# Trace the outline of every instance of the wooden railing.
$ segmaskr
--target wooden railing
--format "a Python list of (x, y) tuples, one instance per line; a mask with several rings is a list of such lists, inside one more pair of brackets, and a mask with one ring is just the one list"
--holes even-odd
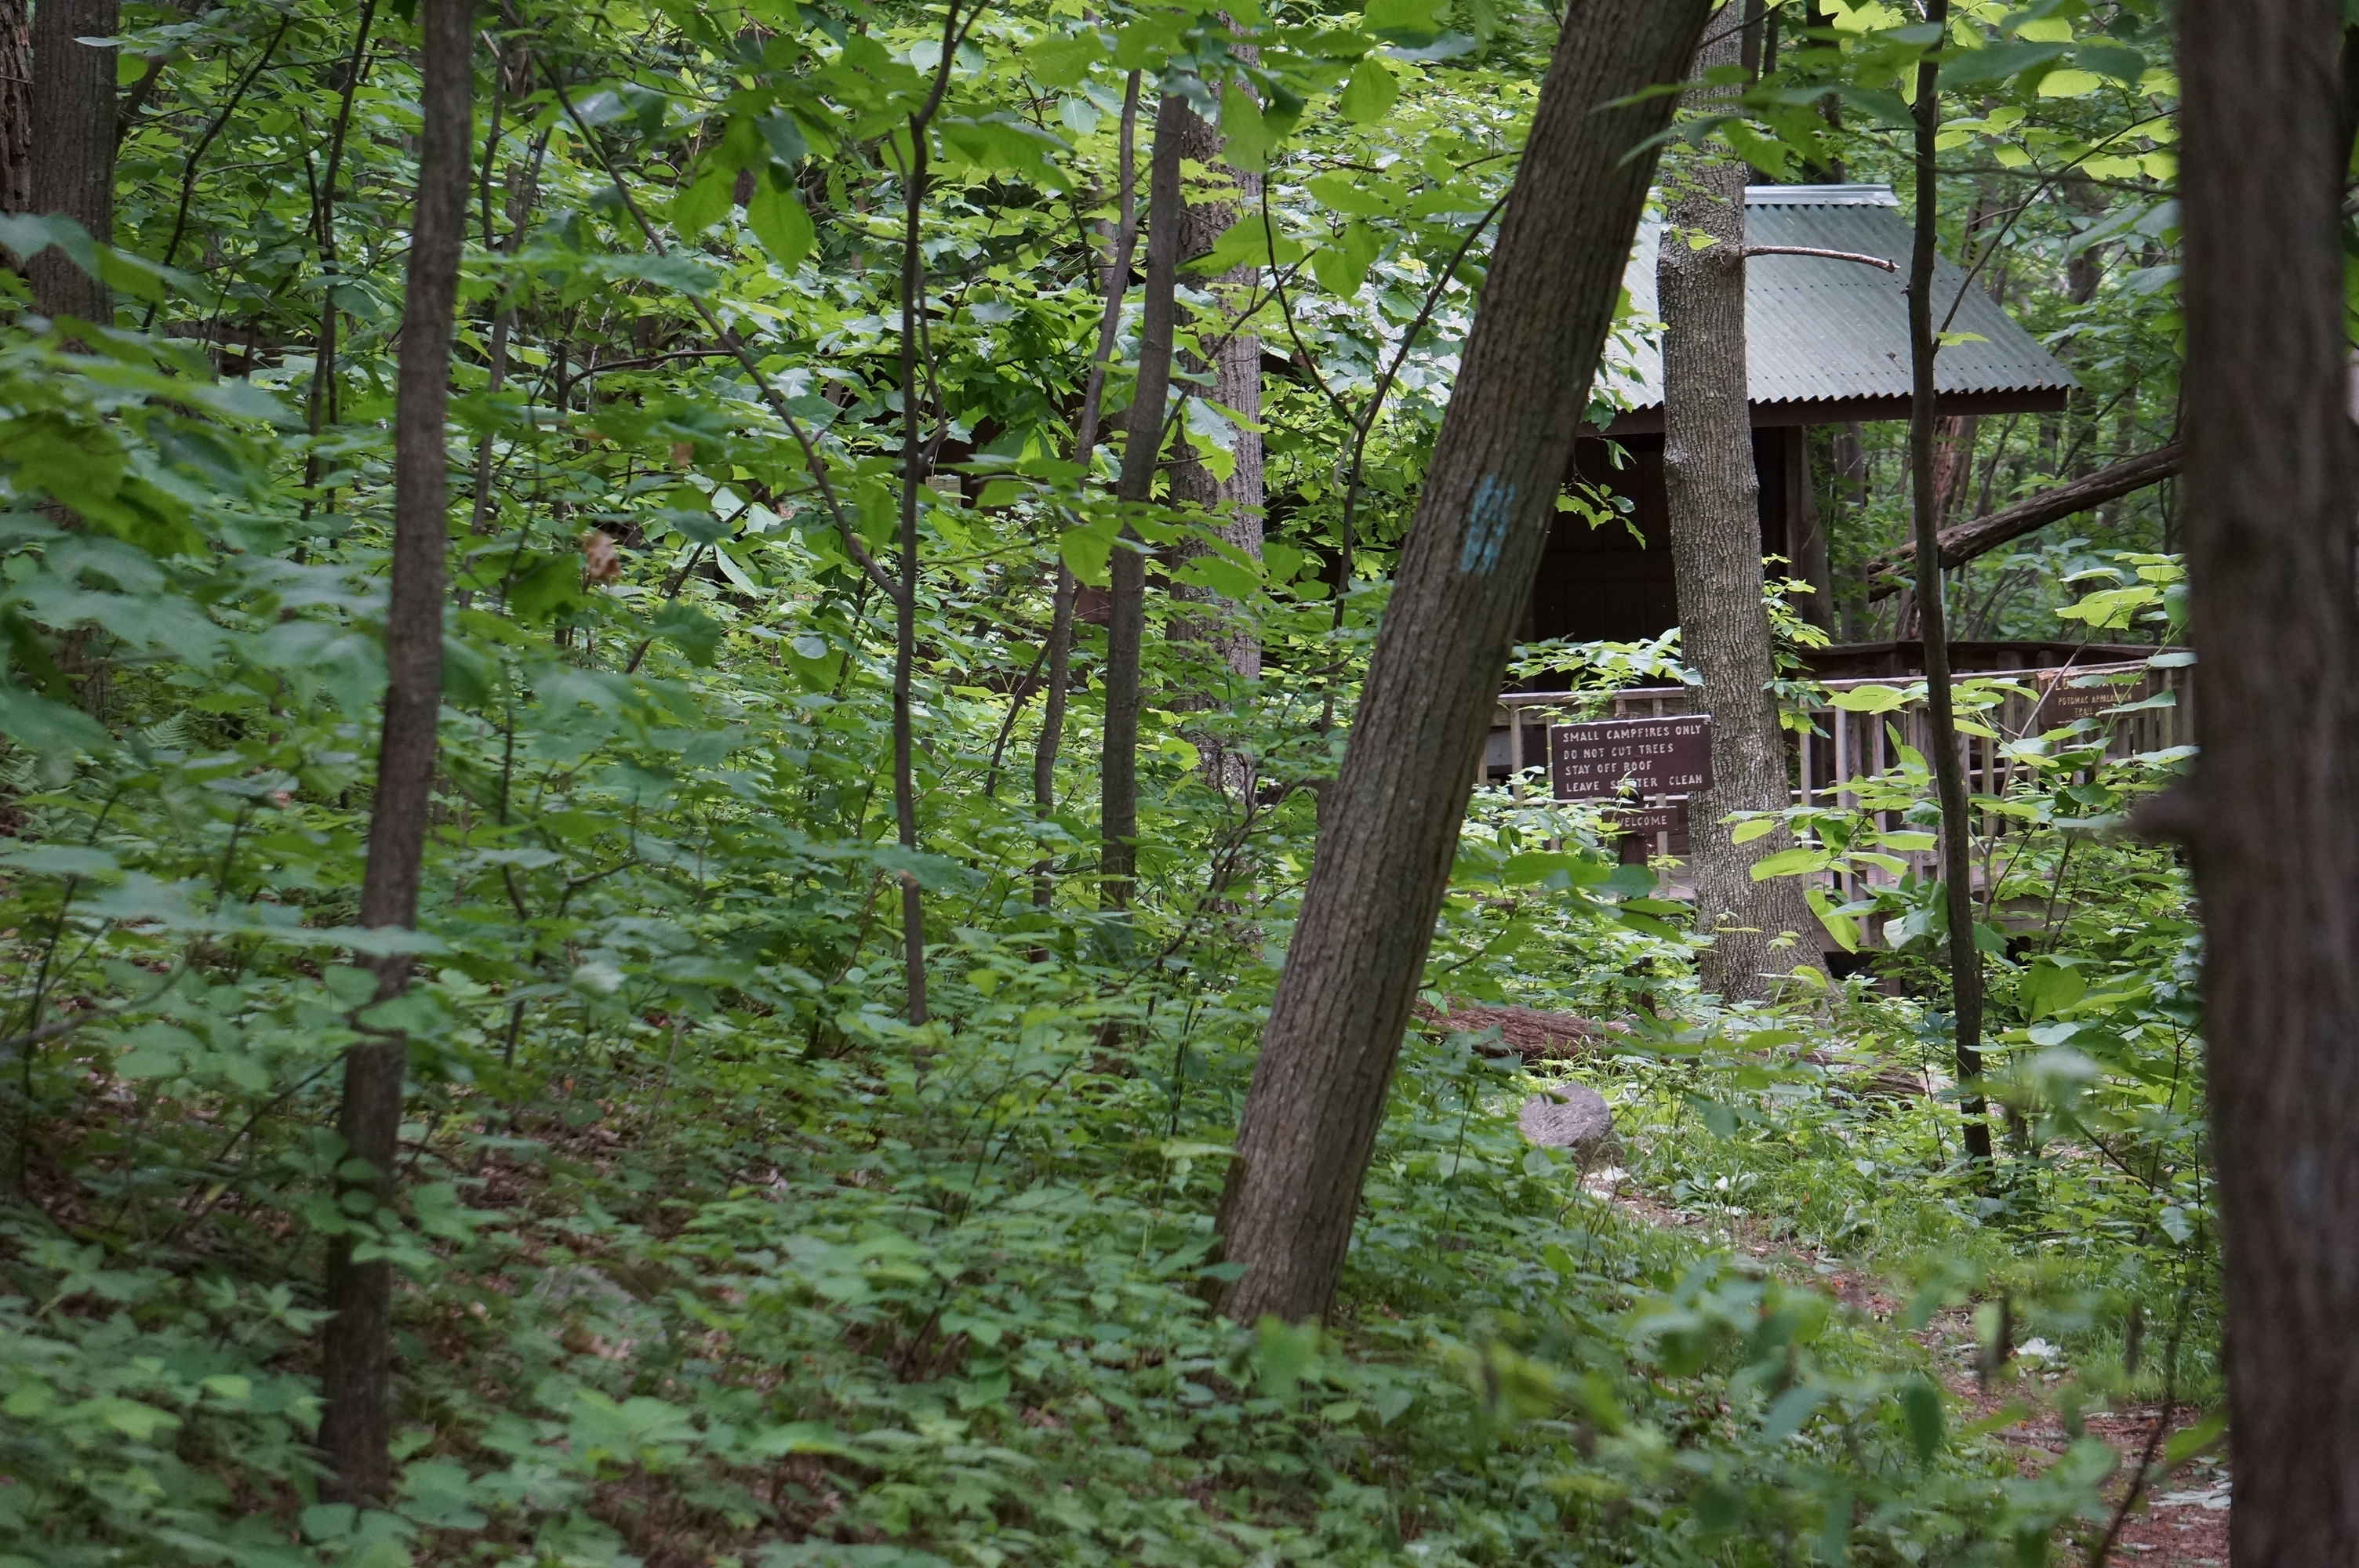
[[(2106, 754), (2125, 757), (2192, 743), (2191, 667), (2139, 661), (1956, 673), (1955, 680), (2004, 682), (2013, 687), (1993, 706), (1962, 715), (1996, 732), (1995, 737), (1959, 735), (1969, 793), (2001, 795), (2026, 768), (2005, 750), (2008, 741), (2045, 732), (2081, 716), (2100, 719), (2106, 726)], [(1806, 708), (1813, 731), (1789, 731), (1794, 801), (1835, 806), (1856, 804), (1856, 794), (1846, 785), (1895, 766), (1894, 737), (1921, 754), (1930, 753), (1927, 716), (1920, 697), (1883, 712), (1854, 711), (1820, 701)], [(1630, 687), (1604, 695), (1556, 692), (1503, 693), (1484, 762), (1484, 780), (1507, 780), (1516, 796), (1545, 793), (1549, 725), (1600, 719), (1660, 717), (1693, 712), (1701, 692), (1686, 687)], [(1821, 681), (1815, 689), (1830, 696), (1874, 687), (1909, 689), (1910, 677)], [(1680, 852), (1665, 834), (1655, 846), (1658, 853)], [(2003, 831), (2003, 820), (1985, 816), (1984, 832)]]

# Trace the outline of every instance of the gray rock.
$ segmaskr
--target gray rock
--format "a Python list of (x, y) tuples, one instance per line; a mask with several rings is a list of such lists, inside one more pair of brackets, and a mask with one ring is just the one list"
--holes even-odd
[(1528, 1141), (1539, 1146), (1573, 1150), (1584, 1162), (1593, 1162), (1617, 1145), (1610, 1110), (1603, 1098), (1594, 1090), (1578, 1084), (1559, 1084), (1526, 1101), (1519, 1113), (1518, 1127)]

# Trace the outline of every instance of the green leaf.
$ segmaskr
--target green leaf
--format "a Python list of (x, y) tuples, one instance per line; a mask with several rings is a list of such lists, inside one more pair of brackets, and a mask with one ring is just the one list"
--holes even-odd
[(1390, 216), (1397, 203), (1387, 197), (1398, 197), (1397, 189), (1385, 182), (1383, 191), (1372, 190), (1356, 172), (1339, 171), (1318, 175), (1306, 182), (1306, 189), (1320, 204), (1333, 211), (1353, 217)]
[(1232, 1145), (1184, 1140), (1169, 1140), (1158, 1145), (1158, 1152), (1166, 1162), (1210, 1157), (1233, 1158), (1234, 1152)]
[(1278, 138), (1256, 100), (1242, 87), (1232, 83), (1223, 91), (1221, 112), (1221, 124), (1225, 157), (1237, 168), (1257, 170), (1266, 168), (1267, 157)]
[(1316, 1359), (1321, 1329), (1315, 1321), (1288, 1325), (1274, 1316), (1266, 1315), (1258, 1320), (1251, 1359), (1258, 1374), (1261, 1391), (1266, 1398), (1291, 1400), (1300, 1381)]
[(2061, 1011), (2080, 1000), (2087, 991), (2086, 980), (2076, 969), (2060, 965), (2051, 958), (2043, 957), (2033, 963), (2017, 982), (2017, 1000), (2027, 1022), (2037, 1022)]
[(1898, 688), (1882, 685), (1869, 685), (1851, 689), (1831, 693), (1828, 699), (1831, 706), (1847, 711), (1874, 714), (1896, 710), (1907, 704), (1908, 695)]
[(1797, 847), (1767, 857), (1754, 864), (1748, 871), (1752, 881), (1759, 881), (1780, 876), (1802, 874), (1821, 870), (1832, 864), (1832, 856), (1822, 849), (1808, 847)]
[(1940, 70), (1940, 86), (1943, 91), (2004, 81), (2045, 66), (2060, 58), (2065, 50), (2060, 44), (2031, 42), (2017, 39), (1963, 52), (1946, 54)]
[(682, 241), (694, 245), (707, 228), (719, 222), (731, 206), (734, 174), (716, 162), (675, 196), (669, 211), (672, 226)]
[(747, 222), (770, 255), (787, 271), (794, 271), (812, 251), (816, 241), (813, 223), (797, 195), (768, 179), (756, 181), (756, 189), (747, 206)]
[(1065, 151), (1065, 143), (1052, 135), (1005, 113), (978, 117), (945, 119), (939, 123), (939, 133), (946, 151), (957, 162), (984, 172), (1014, 174), (1040, 178), (1051, 175), (1049, 156)]
[(173, 1076), (183, 1071), (183, 1060), (178, 1053), (155, 1047), (143, 1047), (126, 1053), (116, 1059), (114, 1065), (116, 1076), (127, 1080), (136, 1080)]
[(76, 752), (100, 755), (113, 749), (113, 738), (103, 727), (77, 708), (0, 682), (0, 731), (28, 751), (43, 756), (66, 757)]
[(1897, 1393), (1911, 1446), (1921, 1463), (1930, 1462), (1940, 1449), (1943, 1437), (1944, 1422), (1941, 1393), (1936, 1385), (1921, 1376), (1904, 1379)]
[(1113, 524), (1088, 524), (1066, 530), (1059, 537), (1060, 554), (1078, 582), (1090, 586), (1103, 586), (1106, 583), (1114, 532)]
[(1339, 97), (1338, 109), (1345, 120), (1356, 124), (1370, 124), (1382, 120), (1391, 110), (1399, 96), (1398, 82), (1383, 62), (1371, 55), (1358, 62)]
[(1826, 1390), (1817, 1384), (1803, 1382), (1787, 1390), (1772, 1405), (1765, 1417), (1760, 1435), (1766, 1443), (1779, 1443), (1797, 1433), (1825, 1397)]
[(1070, 88), (1079, 84), (1094, 63), (1104, 57), (1105, 46), (1102, 36), (1093, 28), (1073, 36), (1037, 39), (1022, 49), (1021, 62), (1036, 81), (1050, 88)]
[(2105, 79), (2093, 71), (2073, 68), (2051, 70), (2041, 79), (2037, 94), (2041, 98), (2075, 98), (2086, 96), (2103, 87)]
[(809, 153), (806, 139), (800, 127), (790, 114), (779, 110), (773, 110), (754, 123), (771, 157), (780, 163), (790, 167), (800, 162)]
[(1208, 589), (1225, 599), (1234, 601), (1247, 598), (1260, 588), (1260, 579), (1245, 567), (1218, 556), (1207, 555), (1190, 559), (1183, 568), (1173, 574), (1174, 580)]
[(123, 871), (114, 856), (105, 850), (80, 846), (51, 844), (27, 844), (19, 842), (0, 849), (0, 860), (20, 871), (35, 873), (110, 881), (119, 880)]
[(1406, 35), (1420, 39), (1429, 38), (1440, 29), (1436, 17), (1443, 0), (1370, 0), (1363, 15), (1363, 26), (1367, 31), (1382, 35)]
[(440, 690), (455, 706), (479, 707), (489, 702), (496, 691), (498, 664), (454, 633), (445, 632), (441, 641)]
[(860, 1457), (859, 1452), (835, 1429), (824, 1422), (799, 1422), (769, 1428), (758, 1433), (745, 1445), (745, 1454), (754, 1458), (776, 1458), (794, 1454), (813, 1454), (851, 1458)]

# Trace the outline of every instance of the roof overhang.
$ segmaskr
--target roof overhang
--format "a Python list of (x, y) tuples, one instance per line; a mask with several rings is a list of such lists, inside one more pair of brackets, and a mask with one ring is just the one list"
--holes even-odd
[[(1912, 416), (1911, 399), (1897, 396), (1750, 404), (1751, 425), (1756, 429), (1808, 426), (1906, 421)], [(2063, 388), (2026, 388), (2003, 391), (1942, 394), (1936, 398), (1937, 416), (1954, 416), (2062, 412), (2067, 406), (2070, 394)], [(1585, 426), (1582, 433), (1613, 437), (1662, 433), (1665, 415), (1659, 404), (1619, 414), (1602, 432)]]
[[(1745, 262), (1745, 370), (1756, 427), (1906, 419), (1913, 388), (1906, 276), (1916, 239), (1887, 186), (1749, 187), (1745, 200), (1747, 243), (1766, 247)], [(1943, 325), (1952, 332), (1935, 362), (1939, 408), (1945, 414), (2047, 412), (2061, 408), (2078, 384), (2070, 371), (1948, 257), (1935, 257), (1933, 288)], [(1601, 371), (1598, 388), (1624, 411), (1608, 428), (1615, 434), (1659, 431), (1663, 394), (1656, 292), (1660, 222), (1641, 225), (1625, 276), (1636, 329), (1615, 336)], [(1862, 256), (1887, 265), (1864, 265)]]

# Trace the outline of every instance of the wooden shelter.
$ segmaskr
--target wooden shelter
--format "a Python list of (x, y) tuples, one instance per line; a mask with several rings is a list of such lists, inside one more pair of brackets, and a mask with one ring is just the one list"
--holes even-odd
[[(1785, 557), (1807, 575), (1815, 525), (1804, 433), (1812, 425), (1908, 419), (1911, 407), (1905, 280), (1913, 235), (1888, 185), (1753, 186), (1746, 193), (1747, 245), (1808, 248), (1883, 257), (1898, 271), (1816, 255), (1755, 254), (1746, 263), (1747, 375), (1765, 554)], [(1610, 356), (1602, 388), (1621, 410), (1603, 430), (1576, 439), (1567, 477), (1593, 485), (1626, 503), (1625, 520), (1595, 526), (1576, 514), (1560, 514), (1538, 574), (1521, 640), (1627, 641), (1654, 636), (1678, 623), (1663, 470), (1660, 352), (1650, 334), (1618, 363)], [(1936, 362), (1940, 413), (1951, 415), (2060, 411), (2077, 384), (2071, 374), (1958, 266), (1943, 258), (1936, 265), (1934, 302), (1947, 330), (1965, 337), (1942, 349)], [(1643, 228), (1624, 280), (1638, 316), (1654, 320), (1659, 223)]]

